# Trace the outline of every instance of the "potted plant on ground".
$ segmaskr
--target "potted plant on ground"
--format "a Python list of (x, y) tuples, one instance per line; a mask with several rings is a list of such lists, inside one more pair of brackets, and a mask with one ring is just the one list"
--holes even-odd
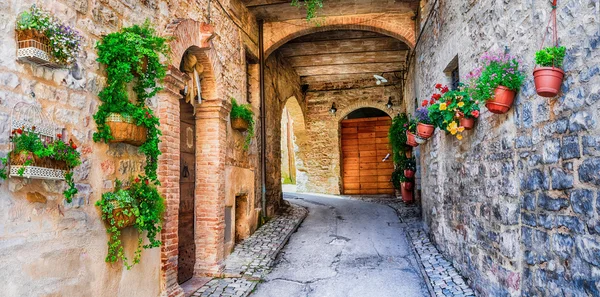
[[(112, 192), (104, 193), (101, 199), (96, 202), (96, 206), (100, 207), (102, 214), (102, 219), (108, 224), (107, 233), (109, 234), (108, 247), (108, 253), (105, 261), (111, 263), (115, 262), (121, 259), (127, 269), (130, 269), (136, 264), (140, 262), (142, 248), (147, 249), (156, 247), (160, 247), (161, 242), (155, 238), (162, 228), (162, 216), (165, 208), (164, 200), (156, 188), (147, 177), (141, 176), (132, 181), (129, 189), (124, 189), (121, 182), (118, 179), (115, 183), (115, 190)], [(137, 245), (132, 262), (130, 264), (124, 252), (124, 248), (120, 238), (121, 230), (130, 226), (134, 226), (138, 231), (138, 238)], [(142, 233), (147, 232), (147, 237), (150, 243), (146, 245), (143, 245)]]
[(406, 131), (406, 135), (407, 139), (406, 144), (407, 144), (412, 147), (416, 147), (419, 145), (416, 140), (415, 135), (417, 127), (417, 122), (414, 118), (409, 121), (408, 128)]
[(403, 175), (400, 179), (401, 183), (401, 187), (402, 199), (405, 204), (409, 204), (413, 202), (413, 187), (414, 189), (413, 179), (409, 178)]
[(16, 29), (17, 33), (18, 48), (17, 53), (18, 58), (39, 64), (54, 67), (63, 67), (74, 63), (80, 49), (81, 36), (78, 31), (69, 26), (63, 24), (48, 13), (39, 8), (34, 3), (29, 11), (24, 11), (18, 16)]
[(535, 53), (535, 64), (542, 67), (536, 67), (533, 72), (536, 89), (537, 94), (543, 97), (554, 97), (559, 93), (561, 84), (562, 84), (565, 72), (561, 69), (566, 52), (566, 48), (564, 47), (552, 46), (554, 47), (547, 47)]
[(460, 116), (458, 109), (460, 105), (464, 106), (462, 100), (468, 96), (468, 92), (460, 88), (457, 90), (448, 90), (447, 87), (442, 87), (438, 84), (435, 88), (441, 91), (439, 98), (439, 101), (428, 107), (429, 112), (429, 116), (434, 126), (451, 134), (456, 136), (460, 141), (463, 137), (461, 133), (466, 129), (463, 127), (459, 126)]
[(251, 105), (247, 104), (238, 104), (234, 98), (230, 98), (232, 99), (232, 108), (230, 116), (232, 128), (241, 132), (248, 132), (246, 136), (244, 145), (244, 149), (247, 150), (254, 135), (254, 125), (255, 127), (254, 114)]
[[(147, 20), (142, 26), (135, 25), (104, 36), (96, 45), (98, 52), (98, 57), (97, 61), (104, 65), (107, 73), (107, 82), (105, 88), (100, 92), (99, 97), (102, 103), (94, 116), (98, 131), (94, 135), (94, 142), (121, 142), (139, 146), (139, 150), (146, 155), (145, 175), (158, 185), (156, 172), (158, 157), (160, 153), (158, 146), (160, 139), (159, 119), (150, 108), (146, 106), (146, 101), (154, 96), (161, 88), (156, 84), (166, 76), (166, 65), (162, 62), (163, 57), (167, 57), (170, 50), (167, 43), (168, 39), (159, 36)], [(137, 96), (135, 103), (130, 100), (128, 94), (128, 87), (133, 81), (133, 90)]]
[(525, 77), (524, 73), (519, 68), (519, 61), (514, 57), (510, 55), (501, 53), (489, 53), (485, 52), (480, 59), (484, 66), (475, 70), (470, 75), (471, 79), (475, 79), (472, 89), (471, 96), (475, 101), (486, 102), (486, 106), (490, 112), (498, 114), (503, 114), (509, 111), (512, 106), (516, 93), (523, 84)]

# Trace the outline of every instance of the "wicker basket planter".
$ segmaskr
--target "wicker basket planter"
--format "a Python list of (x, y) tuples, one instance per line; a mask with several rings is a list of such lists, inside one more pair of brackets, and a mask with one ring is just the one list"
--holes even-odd
[[(131, 207), (127, 207), (125, 208), (117, 208), (113, 209), (112, 213), (114, 221), (115, 221), (115, 226), (119, 229), (123, 229), (127, 227), (132, 226), (135, 224), (137, 218), (135, 214), (133, 214), (132, 209)], [(129, 215), (125, 213), (125, 211), (129, 211)]]
[(17, 39), (17, 60), (23, 61), (51, 68), (63, 68), (65, 65), (58, 64), (54, 62), (52, 57), (48, 38), (42, 33), (33, 29), (16, 31)]
[[(10, 154), (10, 163), (9, 176), (14, 177), (21, 177), (34, 179), (57, 180), (65, 180), (65, 169), (59, 168), (55, 165), (56, 161), (46, 158), (42, 158), (36, 157), (32, 152), (22, 152), (18, 154)], [(25, 165), (27, 160), (31, 160), (29, 165)]]
[(136, 146), (140, 146), (146, 142), (147, 138), (148, 131), (146, 127), (135, 125), (133, 117), (113, 113), (107, 118), (106, 123), (110, 127), (113, 139), (109, 141), (112, 143), (125, 143), (130, 144)]
[(243, 132), (247, 131), (249, 127), (249, 123), (243, 119), (239, 118), (235, 118), (237, 119), (233, 119), (231, 124), (233, 129)]

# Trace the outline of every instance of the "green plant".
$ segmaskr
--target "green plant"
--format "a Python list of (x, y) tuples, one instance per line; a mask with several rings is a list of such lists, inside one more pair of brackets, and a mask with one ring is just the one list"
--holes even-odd
[[(165, 209), (165, 203), (163, 198), (155, 187), (146, 176), (141, 176), (132, 181), (129, 189), (123, 189), (120, 181), (116, 180), (115, 191), (104, 193), (101, 200), (96, 201), (96, 205), (100, 207), (102, 212), (102, 217), (108, 224), (107, 233), (110, 233), (108, 244), (108, 253), (105, 261), (110, 263), (122, 260), (127, 269), (131, 269), (136, 264), (140, 262), (142, 248), (147, 249), (156, 247), (160, 247), (161, 243), (156, 237), (162, 229), (162, 216)], [(136, 218), (134, 226), (138, 231), (138, 244), (134, 253), (134, 257), (130, 265), (126, 256), (120, 239), (121, 231), (124, 226), (122, 221), (116, 220), (112, 212), (119, 208), (126, 216), (130, 216), (134, 215)], [(143, 245), (142, 233), (147, 232), (146, 236), (149, 240), (149, 244)]]
[(389, 142), (392, 148), (392, 152), (394, 163), (398, 164), (400, 162), (405, 158), (404, 152), (410, 149), (406, 144), (407, 139), (406, 134), (406, 130), (408, 129), (408, 125), (409, 119), (406, 113), (402, 113), (393, 118), (388, 134)]
[(317, 8), (318, 9), (323, 7), (323, 0), (302, 0), (304, 1), (296, 0), (292, 0), (292, 1), (291, 5), (296, 7), (305, 6), (306, 8), (307, 14), (306, 18), (308, 22), (309, 21), (316, 17)]
[(535, 63), (543, 67), (554, 67), (561, 68), (563, 63), (564, 58), (566, 54), (566, 48), (563, 46), (557, 47), (547, 47), (535, 53)]
[(393, 185), (394, 188), (398, 190), (401, 189), (401, 180), (405, 178), (403, 169), (399, 166), (397, 166), (395, 170), (394, 170), (392, 174), (391, 181)]
[(248, 129), (247, 134), (245, 139), (244, 148), (246, 150), (248, 149), (251, 141), (254, 136), (254, 130), (255, 122), (253, 117), (254, 115), (251, 105), (247, 104), (238, 104), (234, 98), (231, 98), (232, 102), (232, 108), (230, 116), (231, 120), (238, 119), (238, 118), (248, 122)]
[[(140, 146), (139, 150), (146, 155), (145, 175), (158, 185), (157, 173), (157, 162), (160, 152), (158, 148), (161, 132), (159, 128), (159, 120), (154, 114), (152, 110), (146, 106), (146, 100), (154, 96), (161, 88), (156, 84), (166, 76), (166, 67), (161, 61), (161, 57), (167, 56), (170, 50), (167, 43), (168, 39), (158, 36), (147, 20), (142, 26), (136, 25), (124, 28), (119, 32), (112, 33), (105, 36), (97, 43), (98, 57), (97, 61), (106, 66), (107, 80), (106, 87), (98, 94), (102, 103), (94, 116), (98, 131), (94, 134), (93, 139), (97, 142), (102, 141), (107, 142), (113, 139), (110, 129), (106, 122), (108, 116), (112, 113), (127, 115), (132, 117), (137, 125), (142, 126), (148, 129), (147, 141)], [(128, 97), (127, 86), (134, 80), (133, 90), (137, 96), (136, 103), (131, 102)], [(134, 76), (134, 72), (140, 75), (138, 77)]]
[(30, 7), (30, 11), (24, 11), (18, 16), (16, 30), (27, 30), (32, 29), (37, 30), (43, 32), (49, 27), (52, 20), (49, 14), (45, 11), (39, 8), (34, 4)]
[(519, 68), (520, 63), (518, 59), (510, 55), (501, 53), (496, 54), (490, 53), (484, 53), (480, 60), (485, 64), (481, 67), (477, 68), (468, 75), (470, 94), (473, 99), (477, 102), (484, 102), (493, 98), (495, 89), (499, 86), (503, 86), (511, 90), (516, 91), (522, 86), (526, 77), (524, 73)]
[(405, 170), (409, 170), (416, 171), (416, 160), (413, 156), (412, 158), (407, 158), (403, 160), (402, 164), (399, 166)]
[(415, 134), (416, 132), (418, 121), (416, 119), (412, 118), (411, 120), (410, 118), (408, 125), (409, 123), (408, 128), (407, 130), (412, 133)]

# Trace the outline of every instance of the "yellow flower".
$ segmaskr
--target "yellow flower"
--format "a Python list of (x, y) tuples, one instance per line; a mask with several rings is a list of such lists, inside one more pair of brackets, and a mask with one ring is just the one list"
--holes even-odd
[(456, 122), (454, 121), (453, 121), (448, 125), (447, 130), (453, 135), (455, 135), (458, 131), (458, 127)]
[(464, 106), (464, 102), (459, 102), (458, 105), (458, 107), (463, 107)]
[(463, 138), (464, 137), (460, 134), (456, 135), (456, 137), (458, 140), (462, 140)]
[(447, 104), (445, 103), (441, 103), (439, 106), (439, 110), (446, 110), (447, 108)]
[(461, 126), (462, 127), (458, 127), (458, 132), (462, 132), (466, 129), (465, 128)]

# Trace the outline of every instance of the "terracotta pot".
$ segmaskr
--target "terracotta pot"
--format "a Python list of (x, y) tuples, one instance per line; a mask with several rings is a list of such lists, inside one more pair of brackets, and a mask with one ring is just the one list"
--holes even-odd
[(435, 130), (435, 127), (432, 125), (422, 123), (418, 123), (417, 126), (417, 134), (419, 137), (427, 139), (431, 137), (433, 134)]
[(136, 125), (131, 117), (113, 113), (109, 115), (106, 121), (106, 125), (110, 128), (113, 139), (109, 141), (112, 143), (125, 143), (130, 144), (136, 146), (140, 146), (146, 142), (147, 138), (148, 131), (145, 127)]
[(464, 127), (466, 131), (467, 130), (472, 130), (474, 126), (475, 122), (475, 118), (469, 118), (463, 117), (461, 118), (460, 119), (460, 126)]
[(496, 114), (503, 114), (509, 111), (512, 106), (516, 92), (511, 90), (506, 87), (502, 86), (498, 86), (495, 90), (494, 98), (490, 99), (486, 102), (486, 106), (489, 111)]
[(249, 127), (249, 123), (243, 119), (239, 118), (235, 118), (237, 119), (233, 119), (231, 123), (233, 129), (243, 132), (247, 131)]
[[(413, 188), (412, 182), (403, 182), (401, 188), (402, 198), (403, 202), (407, 204), (411, 204), (413, 201), (413, 195), (412, 186)], [(406, 186), (407, 184), (410, 188), (409, 190)]]
[(533, 73), (537, 94), (543, 97), (555, 97), (559, 93), (562, 82), (565, 74), (563, 70), (559, 68), (553, 67), (541, 67), (535, 69)]
[(409, 146), (416, 147), (418, 146), (418, 144), (415, 139), (415, 135), (409, 131), (406, 132), (407, 138), (407, 142), (406, 142)]
[(404, 174), (407, 178), (411, 178), (414, 177), (415, 173), (416, 172), (410, 169), (406, 169), (404, 170)]
[(124, 210), (128, 210), (131, 211), (130, 207), (126, 208), (117, 208), (113, 209), (112, 214), (116, 225), (115, 226), (119, 229), (123, 229), (127, 227), (131, 226), (135, 224), (137, 218), (134, 214), (130, 212), (130, 215), (125, 214)]

